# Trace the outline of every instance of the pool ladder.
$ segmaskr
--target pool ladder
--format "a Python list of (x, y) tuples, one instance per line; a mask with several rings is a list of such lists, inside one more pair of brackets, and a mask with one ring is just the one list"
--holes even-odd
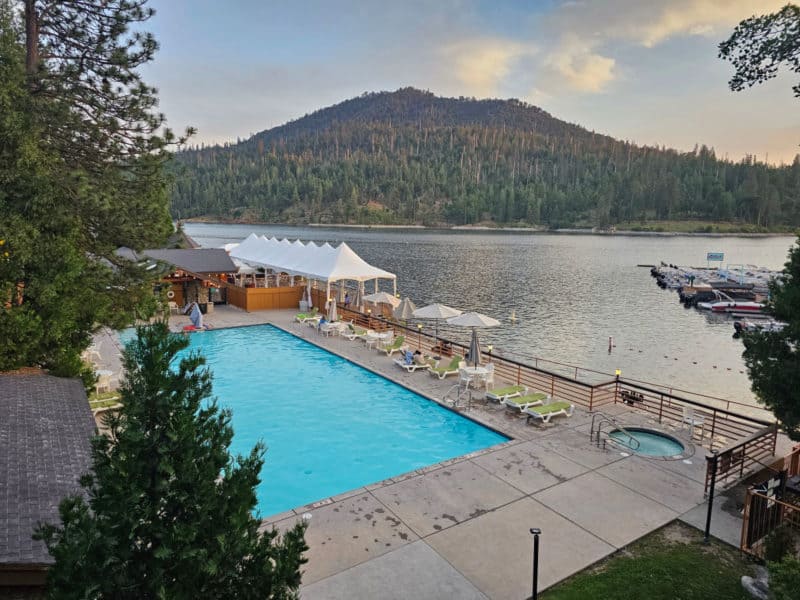
[(629, 432), (613, 417), (601, 412), (595, 412), (592, 417), (590, 429), (590, 440), (600, 447), (602, 439), (602, 448), (605, 450), (607, 442), (618, 443), (615, 439), (610, 436), (610, 431), (602, 429), (605, 426), (611, 426), (617, 431), (625, 435), (630, 445), (626, 449), (639, 450), (640, 442)]
[(467, 384), (467, 386), (463, 386), (459, 383), (449, 388), (442, 398), (442, 402), (451, 405), (455, 408), (462, 406), (462, 400), (466, 399), (466, 403), (463, 405), (466, 410), (470, 410), (473, 398), (472, 395), (472, 391)]

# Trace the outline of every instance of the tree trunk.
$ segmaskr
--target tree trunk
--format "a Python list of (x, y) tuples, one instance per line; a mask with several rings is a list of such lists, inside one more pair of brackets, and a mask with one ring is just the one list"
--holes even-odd
[(26, 45), (26, 73), (29, 75), (36, 75), (39, 65), (39, 50), (38, 46), (39, 30), (38, 15), (36, 9), (36, 0), (25, 0)]

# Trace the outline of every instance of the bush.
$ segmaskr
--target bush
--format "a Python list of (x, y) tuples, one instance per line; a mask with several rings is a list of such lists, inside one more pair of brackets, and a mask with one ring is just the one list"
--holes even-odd
[(781, 526), (772, 531), (767, 537), (765, 541), (765, 560), (769, 562), (780, 562), (786, 555), (794, 552), (794, 537), (790, 528), (785, 526)]
[(800, 560), (794, 556), (786, 556), (779, 562), (769, 562), (768, 566), (770, 574), (770, 581), (769, 588), (775, 600), (796, 600), (800, 591)]

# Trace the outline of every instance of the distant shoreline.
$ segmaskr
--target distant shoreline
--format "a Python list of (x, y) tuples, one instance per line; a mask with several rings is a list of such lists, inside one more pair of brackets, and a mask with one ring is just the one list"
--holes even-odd
[(482, 232), (545, 234), (591, 235), (610, 236), (673, 237), (746, 237), (751, 238), (784, 237), (796, 237), (797, 233), (785, 232), (693, 232), (671, 231), (604, 230), (573, 228), (550, 229), (536, 226), (524, 227), (493, 226), (479, 225), (461, 225), (432, 227), (423, 225), (390, 225), (376, 224), (372, 225), (356, 224), (328, 224), (316, 223), (300, 224), (212, 219), (200, 217), (179, 220), (183, 223), (194, 223), (214, 225), (242, 225), (322, 228), (364, 230), (415, 230), (438, 231)]

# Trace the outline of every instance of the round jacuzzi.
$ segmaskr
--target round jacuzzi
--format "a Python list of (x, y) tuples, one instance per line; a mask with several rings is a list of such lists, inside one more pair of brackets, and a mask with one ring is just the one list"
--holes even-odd
[(628, 427), (610, 431), (609, 436), (616, 444), (637, 454), (653, 457), (670, 458), (685, 458), (689, 452), (694, 453), (685, 444), (676, 438), (658, 430), (636, 427)]

